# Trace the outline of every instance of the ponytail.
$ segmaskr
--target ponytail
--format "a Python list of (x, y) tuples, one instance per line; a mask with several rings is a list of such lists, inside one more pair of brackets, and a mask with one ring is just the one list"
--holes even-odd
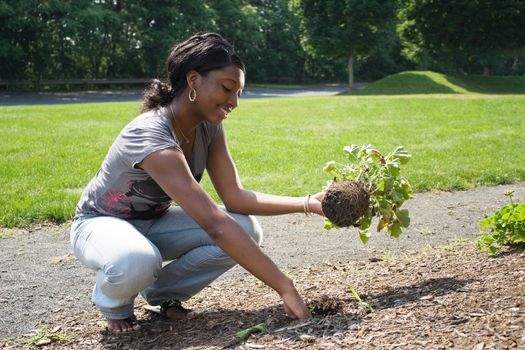
[(150, 110), (158, 108), (158, 107), (167, 105), (174, 97), (173, 91), (170, 85), (161, 81), (155, 78), (144, 92), (143, 102), (141, 112), (146, 112)]

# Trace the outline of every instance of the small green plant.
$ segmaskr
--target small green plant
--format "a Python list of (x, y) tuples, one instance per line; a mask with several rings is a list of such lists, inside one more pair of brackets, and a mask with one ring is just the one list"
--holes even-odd
[(49, 325), (45, 325), (34, 334), (34, 335), (26, 337), (18, 337), (13, 341), (16, 343), (31, 345), (36, 346), (46, 345), (52, 343), (52, 342), (67, 341), (74, 339), (74, 335), (67, 335), (63, 333), (59, 332), (61, 326), (51, 329)]
[(510, 204), (502, 207), (491, 216), (487, 216), (479, 222), (480, 226), (489, 230), (489, 232), (483, 232), (480, 238), (476, 241), (476, 245), (479, 250), (486, 251), (491, 255), (495, 254), (499, 248), (505, 245), (525, 245), (525, 203), (515, 203), (512, 198), (513, 190), (505, 193), (508, 198), (509, 196)]
[(438, 248), (449, 252), (453, 251), (469, 242), (467, 239), (460, 237), (455, 237), (455, 238), (447, 240), (447, 244), (440, 245)]
[(427, 227), (424, 227), (416, 230), (422, 235), (431, 235), (435, 233), (432, 229)]
[(352, 293), (354, 297), (358, 300), (359, 304), (360, 304), (366, 307), (369, 312), (373, 312), (374, 310), (374, 308), (368, 303), (362, 300), (362, 299), (353, 287), (354, 286), (348, 285), (348, 291)]
[[(363, 243), (367, 243), (370, 236), (369, 230), (373, 217), (379, 217), (377, 231), (386, 230), (392, 237), (398, 237), (404, 228), (408, 227), (410, 223), (409, 212), (405, 209), (400, 209), (402, 204), (411, 197), (412, 189), (410, 184), (401, 174), (401, 165), (405, 164), (411, 159), (411, 155), (400, 146), (385, 156), (371, 145), (353, 145), (344, 147), (343, 151), (348, 155), (349, 164), (343, 164), (333, 161), (327, 163), (323, 170), (333, 177), (333, 181), (330, 181), (327, 187), (327, 195), (332, 184), (349, 180), (362, 185), (369, 196), (364, 213), (352, 224), (359, 228), (359, 234)], [(331, 229), (338, 226), (327, 217), (325, 224), (325, 229)], [(324, 203), (323, 210), (327, 214)]]
[(244, 330), (242, 330), (236, 333), (236, 335), (239, 339), (243, 340), (247, 340), (252, 334), (258, 333), (265, 332), (267, 328), (267, 326), (265, 322), (264, 322), (248, 328)]
[(15, 235), (16, 230), (13, 229), (3, 228), (0, 227), (0, 239), (5, 239), (14, 237)]
[(382, 260), (385, 262), (390, 263), (395, 261), (396, 260), (396, 256), (392, 253), (388, 251), (387, 252), (386, 251), (382, 257)]

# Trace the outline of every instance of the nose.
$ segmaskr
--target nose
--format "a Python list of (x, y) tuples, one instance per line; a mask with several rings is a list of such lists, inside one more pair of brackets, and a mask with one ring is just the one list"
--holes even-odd
[(239, 96), (235, 93), (231, 95), (228, 101), (228, 108), (230, 111), (236, 108), (238, 105)]

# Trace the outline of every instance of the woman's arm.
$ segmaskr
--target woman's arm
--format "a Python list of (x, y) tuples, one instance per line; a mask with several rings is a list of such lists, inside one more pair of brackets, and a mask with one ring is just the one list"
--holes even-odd
[(249, 272), (279, 293), (284, 303), (286, 311), (290, 317), (304, 319), (311, 316), (292, 283), (262, 251), (256, 243), (246, 234), (238, 223), (229, 215), (217, 206), (214, 202), (194, 179), (187, 164), (182, 152), (171, 149), (167, 149), (152, 153), (143, 160), (140, 165), (170, 197), (178, 203), (184, 211), (198, 223), (210, 236), (218, 246)]
[(207, 167), (209, 175), (216, 190), (227, 209), (232, 212), (254, 215), (276, 215), (301, 212), (304, 212), (305, 203), (308, 199), (308, 207), (312, 213), (323, 215), (321, 206), (321, 202), (324, 196), (323, 192), (318, 193), (309, 197), (292, 197), (267, 194), (243, 189), (241, 182), (234, 163), (229, 152), (224, 132), (222, 135), (217, 137), (210, 146)]

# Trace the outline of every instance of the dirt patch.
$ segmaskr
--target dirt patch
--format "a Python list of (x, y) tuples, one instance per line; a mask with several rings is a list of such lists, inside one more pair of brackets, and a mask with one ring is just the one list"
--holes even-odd
[[(342, 348), (417, 349), (423, 348), (440, 349), (456, 348), (483, 349), (525, 348), (525, 252), (508, 250), (493, 258), (475, 250), (471, 241), (479, 232), (477, 220), (506, 203), (504, 191), (515, 190), (515, 201), (525, 202), (525, 185), (521, 184), (481, 188), (469, 191), (419, 194), (407, 203), (413, 219), (412, 227), (399, 239), (389, 239), (382, 235), (373, 236), (368, 245), (361, 244), (354, 229), (323, 232), (321, 219), (292, 215), (260, 219), (266, 235), (264, 249), (296, 282), (298, 288), (316, 316), (308, 322), (290, 321), (285, 315), (278, 295), (237, 267), (187, 303), (201, 314), (197, 318), (186, 322), (170, 322), (143, 310), (143, 301), (138, 299), (136, 313), (143, 327), (141, 333), (114, 337), (104, 331), (103, 319), (89, 302), (94, 275), (71, 256), (68, 239), (68, 225), (36, 227), (30, 230), (0, 230), (0, 340), (0, 348), (24, 348), (41, 341), (40, 348), (124, 348), (194, 348), (291, 349), (295, 348), (332, 349)], [(265, 321), (268, 331), (253, 336), (246, 342), (237, 341), (234, 333)], [(364, 302), (359, 302), (349, 289), (353, 288)]]
[[(490, 258), (476, 250), (471, 242), (438, 248), (429, 248), (393, 261), (364, 262), (352, 262), (295, 269), (291, 275), (314, 313), (314, 319), (307, 321), (291, 321), (285, 316), (278, 296), (254, 278), (235, 281), (223, 280), (207, 288), (189, 303), (199, 314), (196, 318), (185, 322), (171, 322), (142, 310), (143, 301), (138, 302), (136, 313), (143, 327), (142, 331), (134, 335), (114, 336), (105, 332), (99, 314), (91, 307), (63, 317), (56, 332), (72, 340), (56, 341), (50, 344), (54, 348), (70, 348), (117, 349), (145, 348), (195, 349), (208, 348), (295, 349), (307, 347), (311, 349), (344, 348), (376, 349), (465, 348), (488, 349), (525, 348), (525, 252), (508, 250), (497, 256)], [(254, 335), (245, 342), (235, 339), (236, 332), (255, 325), (265, 321), (268, 326), (266, 333)], [(5, 348), (16, 348), (21, 346), (22, 339), (28, 340), (30, 335), (1, 343)], [(350, 286), (358, 292), (362, 302), (358, 301), (349, 290)]]

